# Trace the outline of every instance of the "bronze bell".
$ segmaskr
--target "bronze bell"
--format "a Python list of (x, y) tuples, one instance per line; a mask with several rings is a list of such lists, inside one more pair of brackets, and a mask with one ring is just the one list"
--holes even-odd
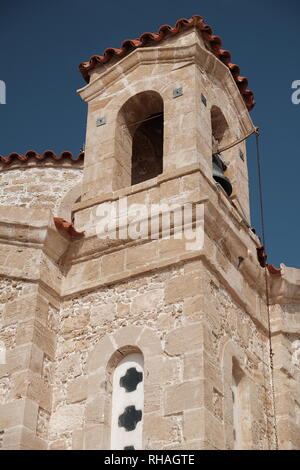
[(227, 168), (226, 164), (223, 161), (220, 155), (221, 154), (214, 154), (212, 158), (213, 160), (213, 177), (217, 183), (219, 183), (223, 188), (229, 197), (232, 193), (232, 186), (230, 181), (224, 174)]

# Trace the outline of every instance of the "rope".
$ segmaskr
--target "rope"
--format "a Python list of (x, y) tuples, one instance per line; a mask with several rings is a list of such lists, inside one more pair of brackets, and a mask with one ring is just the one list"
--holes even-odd
[(237, 145), (245, 140), (255, 133), (259, 132), (258, 131), (258, 129), (256, 126), (254, 129), (241, 138), (233, 142), (233, 143), (219, 149), (214, 153), (221, 153)]
[[(272, 339), (270, 313), (270, 304), (269, 287), (269, 283), (267, 271), (267, 267), (266, 265), (265, 270), (266, 301), (267, 305), (268, 325), (269, 345), (270, 367), (270, 377), (272, 398), (273, 410), (274, 424), (275, 444), (276, 450), (279, 450), (278, 437), (277, 425), (276, 402), (275, 396), (274, 377), (274, 363), (273, 359), (274, 355), (272, 344)], [(265, 230), (264, 208), (263, 201), (263, 191), (262, 187), (261, 166), (260, 151), (259, 138), (259, 130), (257, 127), (255, 132), (256, 136), (256, 141), (257, 163), (258, 176), (259, 188), (260, 210), (261, 228), (262, 236), (262, 240), (264, 247), (266, 247)]]
[(144, 122), (159, 118), (159, 117), (163, 116), (163, 113), (159, 113), (154, 116), (138, 121), (133, 122), (133, 123), (128, 124), (124, 124), (123, 123), (122, 128), (131, 127)]

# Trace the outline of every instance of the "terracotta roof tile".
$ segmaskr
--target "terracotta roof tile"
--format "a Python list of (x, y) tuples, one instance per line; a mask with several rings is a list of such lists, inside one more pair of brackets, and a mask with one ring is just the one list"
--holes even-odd
[(269, 271), (270, 274), (277, 275), (281, 275), (282, 271), (281, 272), (281, 268), (277, 268), (272, 264), (268, 264), (267, 267)]
[(30, 150), (23, 155), (18, 153), (12, 153), (7, 157), (0, 155), (0, 161), (8, 165), (12, 163), (13, 161), (18, 160), (22, 162), (25, 162), (31, 158), (34, 158), (39, 161), (43, 160), (47, 158), (51, 158), (57, 161), (64, 159), (68, 159), (75, 162), (79, 160), (84, 158), (84, 152), (80, 152), (77, 156), (73, 156), (72, 152), (66, 151), (62, 152), (60, 155), (56, 155), (53, 151), (48, 150), (40, 154), (32, 150)]
[(222, 49), (222, 41), (220, 37), (213, 35), (212, 29), (209, 25), (205, 24), (204, 20), (201, 16), (195, 15), (188, 19), (181, 19), (177, 21), (174, 27), (166, 25), (161, 26), (157, 33), (145, 32), (139, 38), (131, 40), (125, 40), (119, 49), (115, 48), (109, 48), (105, 49), (103, 56), (93, 55), (87, 62), (83, 62), (79, 65), (79, 69), (85, 80), (89, 82), (89, 73), (99, 65), (107, 63), (113, 57), (122, 58), (133, 50), (139, 47), (143, 47), (154, 42), (160, 42), (168, 36), (173, 36), (188, 28), (195, 26), (201, 33), (204, 40), (210, 47), (215, 56), (229, 68), (244, 100), (249, 112), (255, 105), (254, 96), (253, 92), (247, 89), (248, 85), (247, 78), (240, 76), (240, 68), (235, 64), (231, 63), (231, 55), (229, 51)]
[(66, 232), (73, 238), (79, 238), (83, 236), (84, 234), (84, 232), (79, 232), (77, 231), (72, 223), (65, 220), (61, 218), (53, 218), (55, 225), (58, 230), (62, 230)]
[(268, 264), (267, 261), (267, 256), (264, 245), (257, 248), (258, 261), (259, 261), (261, 267), (266, 268), (267, 268), (270, 274), (273, 275), (281, 275), (281, 268), (277, 268), (272, 264)]

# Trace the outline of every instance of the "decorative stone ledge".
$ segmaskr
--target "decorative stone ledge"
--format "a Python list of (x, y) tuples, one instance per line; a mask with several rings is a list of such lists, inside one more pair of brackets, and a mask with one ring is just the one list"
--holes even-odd
[[(229, 99), (233, 101), (236, 108), (239, 112), (244, 123), (245, 129), (250, 130), (254, 128), (246, 106), (231, 73), (227, 67), (223, 64), (208, 50), (201, 47), (197, 41), (187, 46), (159, 47), (148, 47), (145, 49), (137, 49), (114, 65), (108, 69), (104, 69), (96, 78), (83, 88), (77, 90), (83, 100), (90, 102), (107, 88), (111, 86), (119, 79), (122, 74), (127, 74), (132, 71), (137, 67), (147, 64), (160, 63), (176, 63), (176, 60), (185, 61), (190, 65), (196, 65), (209, 74), (212, 80), (216, 80), (216, 72), (219, 79), (223, 84), (225, 92), (228, 94)], [(233, 87), (229, 90), (227, 83), (228, 81), (232, 83)]]
[(289, 303), (295, 304), (300, 303), (300, 269), (288, 267), (281, 263), (281, 276), (272, 276), (271, 289), (271, 301), (273, 304), (278, 303), (280, 304)]

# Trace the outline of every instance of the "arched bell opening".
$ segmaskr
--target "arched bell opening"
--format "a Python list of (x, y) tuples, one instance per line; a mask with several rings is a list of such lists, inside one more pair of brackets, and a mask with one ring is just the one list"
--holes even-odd
[(156, 91), (144, 91), (130, 98), (122, 107), (118, 115), (117, 123), (116, 144), (116, 157), (122, 169), (126, 174), (123, 180), (123, 185), (134, 185), (153, 178), (157, 176), (163, 172), (163, 153), (164, 131), (164, 106), (162, 97)]
[(211, 107), (211, 117), (212, 139), (212, 153), (213, 173), (213, 177), (216, 182), (220, 184), (229, 197), (232, 193), (233, 189), (230, 180), (224, 175), (227, 169), (227, 165), (223, 160), (220, 151), (221, 148), (225, 146), (229, 143), (230, 135), (229, 127), (225, 118), (221, 110), (216, 106)]
[(132, 161), (131, 184), (134, 185), (155, 177), (162, 173), (163, 169), (163, 113), (156, 113), (151, 115), (143, 123), (139, 125), (134, 134), (132, 142)]

